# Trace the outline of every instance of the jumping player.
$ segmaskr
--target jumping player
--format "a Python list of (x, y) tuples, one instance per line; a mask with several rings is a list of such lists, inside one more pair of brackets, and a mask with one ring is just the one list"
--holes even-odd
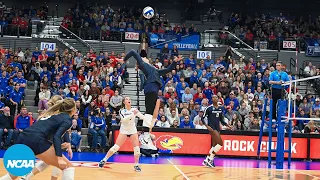
[[(114, 153), (118, 151), (127, 138), (129, 138), (133, 146), (134, 156), (135, 163), (134, 168), (135, 171), (140, 172), (141, 170), (139, 163), (140, 151), (138, 135), (136, 126), (135, 121), (135, 117), (137, 116), (145, 121), (154, 121), (143, 115), (139, 112), (139, 110), (135, 108), (131, 108), (131, 101), (129, 97), (125, 97), (123, 101), (123, 104), (125, 108), (120, 111), (121, 122), (120, 131), (115, 144), (113, 147), (111, 147), (106, 156), (100, 161), (99, 166), (101, 169), (107, 161)], [(158, 111), (160, 106), (160, 100), (158, 99), (156, 103), (155, 108), (152, 119), (156, 119), (158, 115)]]
[[(144, 57), (143, 58), (134, 50), (132, 50), (128, 52), (124, 58), (124, 61), (127, 61), (130, 57), (134, 57), (137, 61), (138, 66), (140, 70), (145, 74), (146, 80), (144, 86), (144, 91), (146, 102), (145, 100), (146, 114), (153, 114), (158, 97), (158, 94), (159, 90), (162, 86), (163, 85), (160, 79), (160, 76), (163, 76), (172, 71), (176, 66), (177, 62), (181, 61), (182, 60), (182, 56), (175, 57), (174, 62), (164, 69), (158, 69), (150, 63), (148, 59)], [(148, 130), (144, 129), (145, 133)]]
[[(213, 104), (207, 107), (201, 120), (202, 120), (203, 123), (207, 128), (208, 129), (212, 139), (212, 147), (209, 152), (209, 154), (203, 162), (202, 164), (205, 166), (210, 167), (214, 167), (214, 157), (217, 152), (222, 148), (223, 144), (223, 142), (220, 135), (220, 122), (222, 123), (221, 124), (230, 127), (228, 128), (233, 128), (224, 121), (224, 117), (222, 109), (218, 104), (219, 99), (218, 96), (214, 95), (213, 94), (212, 99)], [(208, 123), (208, 124), (203, 120), (207, 117)]]
[[(35, 166), (32, 171), (32, 172), (25, 176), (21, 177), (21, 179), (19, 180), (29, 180), (34, 176), (39, 173), (42, 172), (50, 166), (45, 163), (46, 162), (40, 161), (39, 160)], [(69, 157), (72, 159), (73, 153), (71, 147), (70, 138), (68, 133), (65, 133), (64, 137), (63, 138), (63, 142), (64, 142), (61, 146), (62, 150), (67, 149)], [(48, 106), (49, 108), (56, 104), (59, 100), (63, 100), (63, 98), (59, 95), (54, 95), (56, 96), (52, 96), (50, 100), (48, 102)], [(62, 172), (59, 168), (55, 167), (53, 167), (51, 176), (51, 180), (57, 180), (59, 176), (60, 176)], [(61, 113), (58, 111), (53, 114), (55, 115)]]
[[(29, 146), (33, 151), (37, 158), (45, 162), (46, 164), (54, 166), (62, 170), (63, 171), (62, 180), (74, 180), (74, 173), (75, 169), (70, 161), (66, 157), (62, 155), (61, 145), (62, 143), (61, 139), (67, 131), (72, 125), (72, 120), (71, 118), (77, 111), (74, 99), (71, 98), (67, 98), (59, 101), (51, 107), (41, 116), (39, 121), (32, 126), (25, 129), (19, 136), (17, 140), (17, 144), (23, 144)], [(0, 178), (0, 180), (13, 180), (17, 178), (17, 177), (8, 174)], [(61, 114), (54, 115), (58, 110)], [(49, 141), (53, 136), (53, 142)]]

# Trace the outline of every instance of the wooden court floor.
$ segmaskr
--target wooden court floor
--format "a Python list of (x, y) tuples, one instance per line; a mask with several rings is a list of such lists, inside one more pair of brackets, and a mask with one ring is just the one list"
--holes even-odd
[[(164, 180), (211, 180), (276, 180), (284, 179), (295, 180), (313, 180), (320, 179), (320, 171), (302, 170), (281, 170), (281, 171), (258, 168), (229, 168), (221, 167), (209, 168), (198, 166), (188, 166), (174, 165), (169, 163), (167, 164), (142, 164), (142, 172), (133, 172), (133, 164), (117, 163), (108, 164), (102, 169), (97, 168), (97, 163), (91, 163), (87, 162), (85, 163), (75, 163), (76, 167), (75, 180), (105, 180), (109, 179), (114, 180), (151, 180), (155, 179)], [(50, 178), (52, 168), (50, 168), (31, 179), (33, 180), (49, 180)], [(6, 171), (1, 160), (0, 165), (0, 176), (4, 175)]]

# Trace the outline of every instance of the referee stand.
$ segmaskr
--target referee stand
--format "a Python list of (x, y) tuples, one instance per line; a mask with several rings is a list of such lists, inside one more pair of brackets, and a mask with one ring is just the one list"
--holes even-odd
[[(275, 123), (276, 123), (277, 131), (277, 136), (275, 140), (273, 140), (272, 134), (273, 134), (272, 130), (272, 126), (274, 122), (272, 120), (272, 107), (270, 107), (268, 127), (268, 168), (271, 168), (272, 155), (272, 151), (276, 153), (276, 169), (283, 169), (284, 157), (284, 153), (288, 153), (288, 168), (290, 168), (291, 160), (291, 156), (292, 128), (292, 121), (290, 120), (288, 121), (282, 117), (286, 117), (286, 112), (288, 108), (288, 101), (284, 99), (284, 94), (282, 94), (282, 99), (278, 100), (277, 105), (277, 119)], [(263, 109), (261, 125), (260, 126), (260, 130), (257, 155), (260, 159), (261, 144), (263, 135), (263, 129), (266, 119), (266, 108), (268, 103), (268, 99), (267, 97), (264, 101), (264, 105)], [(285, 130), (286, 122), (288, 122), (288, 141), (287, 145), (288, 149), (285, 149)], [(276, 142), (276, 146), (273, 150), (272, 147), (273, 142)], [(270, 99), (270, 106), (272, 106), (273, 100), (274, 99)], [(287, 119), (290, 119), (291, 114), (289, 111), (288, 116), (290, 117)], [(290, 105), (289, 108), (290, 110)]]

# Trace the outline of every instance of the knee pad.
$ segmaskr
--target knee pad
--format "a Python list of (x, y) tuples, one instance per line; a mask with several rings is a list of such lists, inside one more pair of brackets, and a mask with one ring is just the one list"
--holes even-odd
[(120, 148), (116, 143), (114, 146), (110, 148), (110, 151), (114, 153), (118, 151)]
[(135, 146), (133, 149), (134, 151), (134, 155), (140, 155), (140, 147), (139, 146)]
[(150, 127), (152, 122), (153, 116), (154, 115), (149, 114), (145, 114), (144, 117), (143, 122), (143, 126), (146, 127)]
[(0, 177), (0, 180), (12, 180), (11, 176), (8, 174), (7, 174), (2, 177)]
[(41, 172), (42, 172), (50, 166), (45, 163), (46, 162), (41, 161), (37, 163), (35, 167), (37, 169)]
[(74, 180), (75, 168), (73, 167), (68, 168), (63, 170), (62, 180)]
[(220, 144), (218, 144), (214, 147), (213, 148), (213, 152), (217, 153), (222, 147)]
[(59, 168), (55, 167), (52, 169), (52, 171), (51, 176), (55, 177), (59, 177), (60, 176), (62, 172)]

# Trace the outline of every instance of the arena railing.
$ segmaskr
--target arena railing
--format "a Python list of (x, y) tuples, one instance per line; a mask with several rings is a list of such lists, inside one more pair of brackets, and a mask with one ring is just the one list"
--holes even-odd
[[(173, 56), (177, 54), (169, 53), (151, 53), (150, 56), (152, 59), (153, 61), (155, 58), (159, 58), (161, 61), (165, 59), (169, 59), (172, 58), (173, 60)], [(195, 51), (189, 51), (188, 53), (184, 52), (178, 54), (181, 55), (185, 58), (188, 58), (192, 53), (194, 57), (196, 57), (196, 53), (198, 52)], [(215, 56), (215, 52), (212, 52), (212, 59), (218, 58)], [(199, 59), (198, 61), (200, 61)]]
[[(208, 47), (210, 47), (210, 45), (217, 44), (222, 44), (227, 45), (232, 47), (234, 52), (237, 52), (236, 48), (237, 49), (241, 49), (245, 51), (248, 55), (256, 59), (262, 58), (255, 50), (255, 49), (246, 42), (242, 40), (232, 33), (226, 30), (206, 30), (202, 33), (201, 34), (201, 46)], [(246, 55), (238, 54), (241, 56), (245, 56)]]
[(272, 50), (276, 50), (279, 52), (284, 50), (287, 51), (296, 51), (301, 52), (299, 51), (304, 51), (307, 45), (306, 46), (305, 40), (304, 38), (300, 38), (289, 37), (285, 38), (277, 38), (273, 40), (274, 39), (262, 38), (256, 38), (252, 41), (248, 43), (253, 44), (254, 49), (261, 50), (267, 49)]
[(77, 41), (81, 43), (89, 49), (91, 49), (95, 51), (95, 50), (90, 44), (86, 42), (81, 38), (74, 33), (68, 29), (61, 25), (60, 26), (60, 30), (63, 32), (67, 33), (68, 38), (69, 37), (72, 37), (72, 39), (76, 39)]
[(31, 30), (32, 24), (30, 23), (28, 23), (28, 25), (24, 27), (23, 27), (20, 25), (12, 24), (2, 25), (0, 26), (1, 30), (1, 37), (6, 36), (14, 36), (18, 38), (21, 36), (31, 36), (31, 34), (32, 28)]
[[(250, 50), (256, 50), (260, 51), (265, 49), (281, 51), (283, 50), (290, 51), (299, 51), (297, 52), (304, 51), (307, 47), (308, 45), (307, 40), (311, 41), (315, 41), (319, 42), (319, 40), (310, 38), (300, 38), (290, 37), (282, 38), (284, 37), (279, 38), (277, 37), (273, 40), (274, 39), (264, 38), (256, 38), (251, 41), (248, 41), (243, 38), (238, 37), (231, 33), (231, 32), (224, 30), (207, 30), (209, 31), (204, 31), (206, 32), (210, 31), (210, 35), (207, 35), (206, 37), (202, 35), (202, 43), (206, 43), (211, 42), (211, 43), (218, 42), (222, 44), (229, 45), (235, 48), (245, 49)], [(226, 33), (229, 35), (227, 36), (221, 36), (222, 33)]]
[[(124, 31), (120, 31), (112, 30), (104, 31), (100, 29), (96, 30), (88, 27), (87, 28), (81, 27), (83, 28), (70, 28), (70, 32), (71, 31), (79, 37), (86, 40), (96, 40), (101, 42), (102, 41), (117, 41), (122, 43), (123, 42), (141, 42), (142, 37), (144, 36), (143, 33), (138, 33), (138, 35), (131, 35), (130, 37), (126, 37), (126, 32)], [(136, 34), (138, 32), (128, 32)]]

